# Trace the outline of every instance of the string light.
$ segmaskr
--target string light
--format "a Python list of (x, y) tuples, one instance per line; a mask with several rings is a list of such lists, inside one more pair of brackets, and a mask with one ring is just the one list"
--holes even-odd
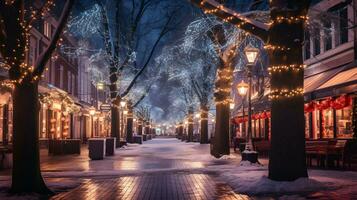
[(268, 25), (270, 25), (270, 26), (277, 23), (287, 22), (288, 23), (295, 23), (306, 22), (309, 18), (309, 17), (305, 15), (300, 15), (302, 16), (293, 16), (287, 17), (279, 16), (269, 22)]
[(291, 48), (289, 47), (285, 47), (276, 45), (266, 44), (268, 45), (264, 45), (264, 49), (270, 50), (274, 50), (287, 51), (291, 50)]
[(271, 90), (270, 95), (269, 93), (269, 98), (273, 100), (275, 100), (285, 98), (289, 98), (303, 95), (304, 91), (304, 89), (302, 88), (297, 88), (292, 90), (284, 89), (277, 89)]
[(292, 64), (290, 65), (280, 65), (272, 66), (268, 68), (269, 74), (275, 73), (275, 72), (292, 71), (297, 72), (303, 70), (306, 66), (307, 65), (302, 65)]
[[(40, 15), (43, 19), (46, 15), (55, 4), (53, 0), (48, 0), (39, 11), (32, 10), (28, 11), (24, 9), (19, 9), (19, 16), (24, 16), (28, 12), (30, 13), (29, 18), (27, 22), (19, 17), (15, 19), (20, 27), (20, 31), (19, 35), (22, 37), (17, 38), (15, 45), (12, 49), (6, 46), (6, 43), (0, 44), (2, 48), (7, 49), (8, 56), (3, 57), (4, 61), (0, 65), (3, 68), (7, 70), (12, 70), (10, 76), (11, 80), (11, 84), (21, 84), (25, 78), (27, 81), (35, 81), (39, 80), (40, 76), (33, 76), (32, 72), (34, 71), (34, 67), (30, 66), (25, 63), (25, 55), (29, 50), (30, 42), (29, 37), (30, 39), (30, 31), (32, 28), (32, 24)], [(5, 4), (11, 6), (15, 1), (13, 0), (6, 0)], [(3, 19), (1, 19), (1, 23), (5, 23)]]

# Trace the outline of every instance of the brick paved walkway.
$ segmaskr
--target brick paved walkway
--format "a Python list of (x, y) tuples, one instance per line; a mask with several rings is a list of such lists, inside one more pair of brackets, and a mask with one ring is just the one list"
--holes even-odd
[(127, 176), (118, 178), (106, 179), (96, 179), (88, 180), (80, 186), (69, 192), (60, 194), (51, 198), (54, 200), (66, 199), (71, 200), (93, 199), (100, 200), (121, 199), (156, 200), (176, 200), (183, 199), (187, 200), (212, 199), (235, 199), (242, 200), (249, 199), (249, 196), (235, 194), (229, 186), (223, 183), (218, 183), (214, 181), (212, 177), (206, 174), (192, 174), (184, 172), (180, 173), (161, 173), (147, 174), (143, 176)]

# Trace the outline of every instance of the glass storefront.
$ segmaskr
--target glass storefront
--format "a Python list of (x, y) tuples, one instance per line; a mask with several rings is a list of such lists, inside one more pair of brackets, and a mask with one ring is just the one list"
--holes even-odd
[(312, 112), (312, 125), (313, 127), (312, 126), (313, 135), (312, 133), (313, 138), (311, 139), (319, 139), (320, 137), (320, 112), (319, 110), (315, 110), (313, 111)]
[(322, 110), (322, 119), (321, 123), (322, 129), (322, 138), (334, 138), (334, 130), (333, 113), (333, 109), (331, 108), (326, 109)]
[(304, 118), (305, 116), (305, 138), (310, 138), (310, 113), (308, 112), (309, 113), (305, 113)]
[(337, 124), (336, 131), (337, 132), (336, 134), (337, 138), (351, 138), (353, 137), (352, 120), (352, 106), (349, 106), (344, 108), (336, 110), (336, 126)]

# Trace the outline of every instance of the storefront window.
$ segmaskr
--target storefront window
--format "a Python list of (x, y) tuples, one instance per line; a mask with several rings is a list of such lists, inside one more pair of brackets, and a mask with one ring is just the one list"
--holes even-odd
[(352, 106), (350, 106), (342, 109), (336, 110), (336, 114), (337, 130), (337, 137), (340, 138), (352, 138), (353, 134), (352, 125)]
[(310, 138), (310, 122), (309, 124), (310, 116), (309, 118), (310, 113), (308, 112), (306, 113), (305, 114), (305, 138)]
[(253, 120), (253, 126), (255, 138), (259, 138), (260, 137), (259, 132), (259, 120), (257, 119), (258, 120)]
[(260, 119), (260, 129), (261, 137), (264, 138), (265, 138), (265, 119)]
[(312, 121), (313, 129), (312, 127), (313, 133), (313, 139), (317, 139), (320, 138), (320, 112), (322, 111), (316, 110), (312, 112), (312, 119), (313, 117)]
[(334, 137), (333, 130), (333, 110), (330, 108), (329, 108), (322, 111), (322, 127), (323, 131), (322, 136), (324, 138), (332, 138)]

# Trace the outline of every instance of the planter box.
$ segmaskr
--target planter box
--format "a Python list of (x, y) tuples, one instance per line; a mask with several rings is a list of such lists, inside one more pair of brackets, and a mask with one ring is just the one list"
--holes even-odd
[(88, 140), (89, 156), (90, 159), (93, 160), (101, 160), (104, 158), (106, 150), (106, 139), (104, 138), (92, 138)]
[(143, 141), (147, 141), (147, 135), (145, 133), (143, 136), (142, 134), (143, 140)]
[(81, 142), (81, 140), (79, 139), (61, 139), (59, 140), (49, 140), (48, 143), (48, 151), (49, 155), (61, 155), (76, 154), (80, 154)]
[(143, 138), (141, 135), (136, 135), (138, 136), (133, 136), (133, 143), (142, 144)]
[(147, 140), (151, 140), (152, 138), (151, 134), (147, 135)]
[(107, 139), (106, 137), (106, 154), (104, 155), (109, 156), (113, 156), (115, 154), (116, 142), (116, 138), (112, 137), (108, 137)]

